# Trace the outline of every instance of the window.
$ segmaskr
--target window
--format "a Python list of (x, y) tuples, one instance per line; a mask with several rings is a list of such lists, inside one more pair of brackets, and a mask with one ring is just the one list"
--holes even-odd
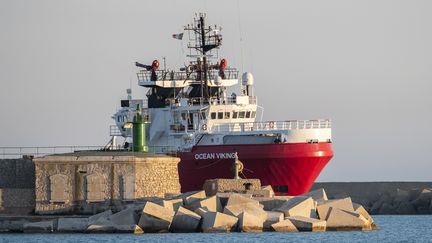
[(225, 112), (225, 114), (224, 118), (226, 119), (230, 119), (230, 112)]
[(239, 114), (239, 118), (245, 118), (245, 111), (240, 111)]
[(206, 118), (206, 113), (204, 112), (201, 113), (202, 120), (205, 120)]
[(237, 119), (238, 117), (238, 113), (239, 112), (235, 111), (233, 113), (233, 119)]
[(254, 111), (252, 111), (251, 116), (251, 118), (255, 118), (256, 116), (256, 112)]
[(218, 119), (223, 119), (223, 117), (224, 113), (222, 112), (218, 112)]
[(246, 118), (250, 118), (251, 112), (252, 111), (247, 111), (246, 114)]
[(216, 112), (212, 112), (211, 115), (211, 119), (216, 119)]

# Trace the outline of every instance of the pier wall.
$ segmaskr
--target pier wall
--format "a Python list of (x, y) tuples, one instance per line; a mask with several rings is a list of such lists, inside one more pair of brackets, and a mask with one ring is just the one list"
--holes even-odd
[(26, 214), (34, 212), (35, 202), (35, 169), (33, 161), (29, 158), (24, 158), (20, 159), (0, 159), (0, 214)]

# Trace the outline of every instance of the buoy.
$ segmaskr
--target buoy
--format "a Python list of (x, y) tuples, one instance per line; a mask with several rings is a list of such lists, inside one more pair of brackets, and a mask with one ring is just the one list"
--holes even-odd
[(152, 69), (157, 70), (159, 68), (160, 64), (158, 60), (154, 60), (152, 63)]
[(202, 125), (202, 130), (207, 130), (207, 125), (205, 124)]

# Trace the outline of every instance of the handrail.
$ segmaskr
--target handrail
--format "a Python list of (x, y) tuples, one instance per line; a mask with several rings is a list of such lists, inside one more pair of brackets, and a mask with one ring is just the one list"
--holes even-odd
[(262, 131), (285, 130), (312, 129), (318, 129), (331, 128), (331, 120), (327, 119), (323, 119), (321, 120), (303, 120), (281, 121), (254, 122), (234, 123), (215, 124), (210, 128), (210, 132), (233, 132), (256, 131)]
[[(29, 156), (38, 157), (50, 155), (54, 154), (71, 153), (81, 151), (126, 151), (119, 149), (108, 149), (104, 146), (96, 146), (92, 145), (90, 146), (44, 146), (30, 147), (32, 146), (14, 147), (10, 146), (0, 147), (0, 158), (5, 159), (13, 159), (20, 158), (24, 156)], [(175, 152), (176, 150), (171, 146), (148, 146), (149, 152), (156, 153), (163, 153), (163, 154)]]
[[(157, 70), (155, 72), (158, 81), (181, 81), (190, 80), (194, 81), (196, 80), (200, 80), (199, 73), (194, 71), (193, 72), (179, 71)], [(145, 70), (141, 70), (137, 74), (138, 82), (152, 82), (157, 80), (151, 80), (152, 71)], [(224, 70), (225, 75), (224, 79), (238, 79), (238, 70), (233, 68), (228, 68)], [(212, 80), (215, 75), (219, 75), (219, 70), (208, 70), (208, 74), (209, 80)]]

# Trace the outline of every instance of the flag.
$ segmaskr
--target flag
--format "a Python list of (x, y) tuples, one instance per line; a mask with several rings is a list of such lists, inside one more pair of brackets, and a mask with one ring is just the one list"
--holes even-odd
[(172, 37), (176, 39), (182, 40), (183, 36), (184, 33), (180, 33), (178, 34), (173, 34)]

